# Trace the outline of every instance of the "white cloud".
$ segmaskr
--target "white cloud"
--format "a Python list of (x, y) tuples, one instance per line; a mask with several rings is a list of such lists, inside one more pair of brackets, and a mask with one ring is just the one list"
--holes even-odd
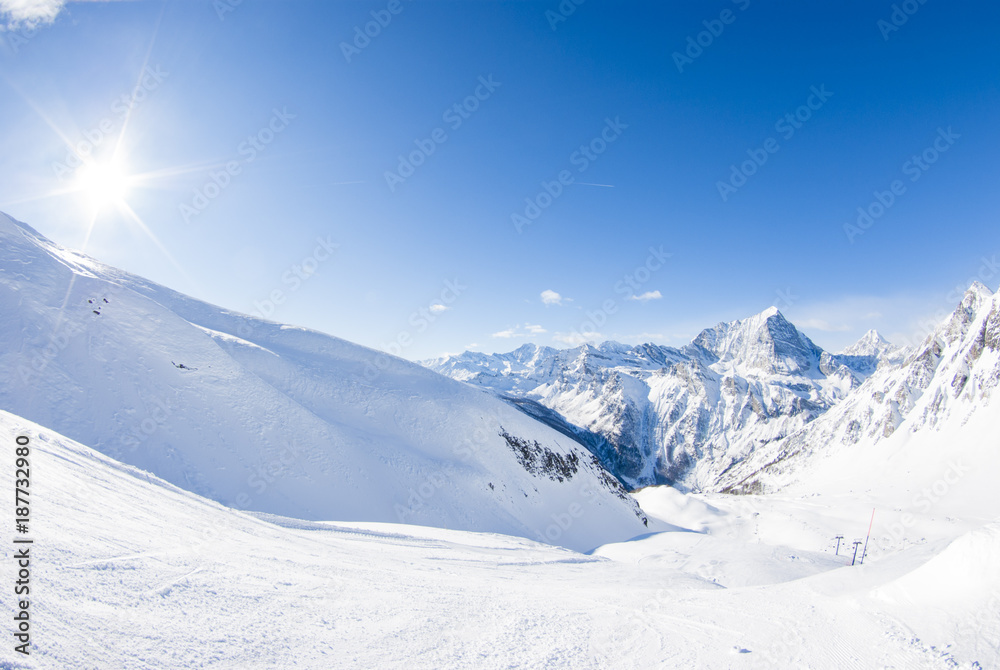
[[(636, 345), (648, 343), (655, 343), (670, 339), (664, 333), (656, 333), (644, 332), (637, 334), (630, 334), (624, 335), (612, 334), (611, 339), (615, 341), (627, 344), (632, 344)], [(685, 338), (685, 344), (691, 338)]]
[(52, 23), (68, 2), (104, 2), (116, 0), (0, 0), (0, 28), (14, 30), (23, 27), (34, 27), (40, 25)]
[(632, 295), (627, 299), (634, 301), (646, 302), (646, 301), (662, 299), (663, 296), (659, 290), (655, 290), (646, 292), (640, 295)]
[(906, 291), (881, 296), (865, 295), (847, 295), (816, 302), (801, 300), (783, 312), (790, 321), (809, 335), (817, 345), (830, 352), (836, 352), (854, 343), (869, 329), (875, 328), (889, 341), (898, 345), (910, 345), (921, 342), (927, 331), (924, 325), (929, 318), (933, 321), (944, 319), (955, 307), (960, 299), (944, 290), (936, 292), (920, 292)]
[(14, 28), (22, 24), (32, 26), (52, 22), (65, 4), (65, 0), (0, 0), (0, 16), (6, 19), (7, 27)]
[(548, 331), (541, 326), (526, 323), (522, 326), (518, 325), (503, 331), (500, 331), (492, 335), (493, 338), (505, 339), (520, 338), (543, 334)]
[(540, 295), (542, 302), (547, 305), (561, 305), (564, 300), (570, 301), (557, 292), (552, 290), (545, 290)]
[(590, 333), (586, 336), (577, 332), (565, 333), (557, 333), (553, 335), (553, 340), (572, 346), (577, 346), (589, 342), (595, 342), (603, 340), (604, 336), (600, 333)]
[(440, 303), (434, 303), (429, 306), (429, 311), (434, 314), (438, 314), (446, 311), (450, 308)]
[(823, 319), (814, 318), (801, 321), (797, 325), (802, 328), (818, 330), (825, 332), (845, 332), (851, 330), (851, 326), (843, 324), (839, 325), (833, 325)]

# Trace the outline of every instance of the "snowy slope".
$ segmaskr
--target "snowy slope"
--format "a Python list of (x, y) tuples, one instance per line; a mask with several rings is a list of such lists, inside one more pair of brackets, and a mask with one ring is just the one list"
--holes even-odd
[[(392, 524), (320, 523), (253, 515), (222, 507), (15, 416), (0, 411), (0, 444), (11, 445), (16, 434), (30, 437), (32, 452), (32, 649), (28, 659), (14, 652), (11, 644), (0, 646), (0, 667), (57, 670), (196, 668), (255, 670), (259, 668), (533, 668), (614, 669), (647, 668), (848, 668), (967, 669), (996, 667), (1000, 657), (995, 642), (1000, 622), (993, 565), (998, 552), (996, 525), (959, 529), (931, 536), (930, 544), (872, 559), (857, 569), (812, 542), (811, 529), (838, 521), (814, 501), (715, 496), (706, 503), (666, 490), (646, 490), (639, 496), (673, 520), (705, 532), (664, 532), (632, 542), (603, 546), (590, 556), (513, 537)], [(13, 470), (0, 468), (0, 488), (10, 491)], [(805, 530), (791, 536), (786, 514), (799, 521)], [(0, 606), (12, 612), (10, 589), (1, 590)], [(778, 527), (790, 542), (767, 544)], [(4, 544), (4, 564), (11, 565), (12, 544)]]
[[(881, 368), (841, 404), (804, 429), (761, 450), (727, 474), (720, 485), (735, 491), (761, 491), (782, 489), (820, 491), (849, 484), (856, 490), (872, 489), (909, 491), (914, 506), (946, 504), (967, 494), (979, 495), (991, 488), (990, 480), (1000, 467), (1000, 416), (994, 395), (1000, 380), (1000, 298), (980, 283), (974, 283), (955, 310), (900, 367)], [(984, 513), (1000, 514), (1000, 506), (983, 499)], [(933, 487), (929, 496), (919, 493), (924, 486)]]
[(756, 448), (797, 431), (844, 398), (877, 368), (883, 354), (896, 350), (889, 345), (873, 350), (864, 339), (855, 351), (843, 354), (825, 353), (773, 308), (743, 320), (720, 324), (699, 334), (690, 345), (677, 349), (649, 344), (633, 347), (612, 342), (566, 350), (525, 345), (507, 354), (486, 355), (473, 352), (425, 362), (432, 369), (514, 400), (533, 416), (543, 415), (531, 402), (552, 411), (551, 425), (561, 421), (578, 429), (580, 436), (614, 474), (633, 487), (665, 482), (695, 490), (712, 488), (722, 474), (750, 455)]
[(260, 320), (213, 307), (56, 246), (26, 226), (0, 215), (0, 307), (6, 317), (0, 325), (0, 407), (65, 434), (125, 463), (141, 467), (178, 486), (230, 506), (305, 519), (401, 522), (522, 535), (583, 549), (645, 532), (641, 511), (584, 447), (485, 393), (433, 373), (419, 366), (319, 333)]

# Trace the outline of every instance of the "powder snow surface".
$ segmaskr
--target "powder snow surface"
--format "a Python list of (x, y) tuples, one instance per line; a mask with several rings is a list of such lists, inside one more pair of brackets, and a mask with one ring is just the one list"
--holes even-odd
[[(911, 532), (925, 536), (922, 543), (903, 550), (870, 553), (864, 566), (849, 568), (849, 550), (833, 555), (833, 535), (863, 536), (868, 524), (865, 501), (773, 496), (687, 496), (666, 488), (649, 488), (637, 494), (647, 509), (667, 518), (650, 522), (664, 529), (637, 541), (607, 545), (587, 555), (514, 537), (391, 524), (306, 522), (234, 511), (182, 490), (18, 417), (0, 412), (0, 439), (9, 444), (17, 434), (31, 436), (33, 484), (32, 656), (24, 660), (7, 645), (0, 649), (0, 667), (12, 668), (756, 668), (991, 668), (1000, 664), (996, 566), (1000, 540), (997, 524), (917, 522)], [(5, 612), (14, 609), (9, 588), (0, 591)], [(4, 467), (0, 487), (11, 490), (11, 469)], [(7, 544), (4, 565), (13, 564)]]

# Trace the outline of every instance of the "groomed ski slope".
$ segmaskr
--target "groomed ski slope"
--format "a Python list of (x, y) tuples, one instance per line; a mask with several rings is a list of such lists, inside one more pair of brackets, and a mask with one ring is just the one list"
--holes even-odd
[[(867, 502), (804, 497), (691, 497), (660, 487), (638, 493), (657, 533), (583, 554), (518, 538), (393, 524), (324, 523), (253, 517), (186, 492), (16, 416), (0, 412), (0, 441), (11, 446), (16, 435), (29, 435), (32, 445), (32, 656), (21, 659), (8, 643), (0, 647), (1, 668), (808, 668), (991, 668), (1000, 663), (996, 644), (1000, 609), (989, 598), (998, 591), (999, 525), (957, 520), (913, 528), (926, 540), (901, 552), (870, 555), (864, 567), (851, 568), (814, 540), (841, 532), (863, 535), (868, 519)], [(11, 543), (4, 546), (4, 580), (12, 580)], [(2, 467), (0, 490), (12, 491), (12, 467)], [(11, 588), (0, 589), (4, 611), (13, 611)]]

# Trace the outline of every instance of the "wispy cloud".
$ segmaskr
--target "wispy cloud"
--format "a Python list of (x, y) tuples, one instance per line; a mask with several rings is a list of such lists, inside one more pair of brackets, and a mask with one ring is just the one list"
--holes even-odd
[(550, 290), (545, 290), (540, 295), (542, 302), (546, 305), (562, 305), (564, 301), (569, 302), (572, 300), (564, 297), (556, 291)]
[(504, 339), (520, 338), (543, 334), (548, 331), (541, 326), (526, 323), (522, 326), (519, 325), (493, 334), (491, 337), (495, 338)]
[(895, 345), (913, 344), (922, 340), (928, 331), (928, 325), (942, 320), (954, 310), (960, 297), (941, 291), (935, 293), (913, 292), (899, 293), (887, 296), (845, 296), (830, 300), (811, 302), (802, 301), (782, 310), (787, 318), (827, 351), (838, 351), (852, 344), (869, 329), (874, 328)]
[[(664, 333), (657, 333), (643, 332), (638, 334), (628, 334), (622, 335), (616, 334), (612, 334), (610, 339), (626, 344), (638, 345), (640, 344), (661, 342), (669, 338)], [(685, 338), (685, 343), (691, 338)]]
[(443, 304), (439, 303), (434, 303), (429, 306), (429, 311), (434, 314), (439, 314), (444, 312), (451, 308)]
[(814, 318), (801, 321), (798, 325), (803, 328), (812, 329), (827, 332), (845, 332), (851, 330), (851, 326), (844, 324), (840, 324), (836, 325), (832, 324), (826, 320)]
[(640, 295), (631, 295), (628, 299), (633, 301), (646, 302), (652, 300), (657, 300), (662, 299), (663, 296), (659, 290), (652, 291), (648, 291)]
[(22, 27), (32, 27), (52, 23), (68, 2), (105, 2), (117, 0), (0, 0), (0, 28), (12, 30)]
[(577, 346), (589, 342), (597, 342), (605, 339), (601, 333), (589, 333), (586, 336), (577, 332), (571, 332), (569, 333), (557, 333), (553, 335), (553, 340), (571, 346)]
[(0, 17), (7, 28), (15, 28), (22, 25), (34, 26), (53, 22), (65, 4), (65, 0), (0, 0)]

